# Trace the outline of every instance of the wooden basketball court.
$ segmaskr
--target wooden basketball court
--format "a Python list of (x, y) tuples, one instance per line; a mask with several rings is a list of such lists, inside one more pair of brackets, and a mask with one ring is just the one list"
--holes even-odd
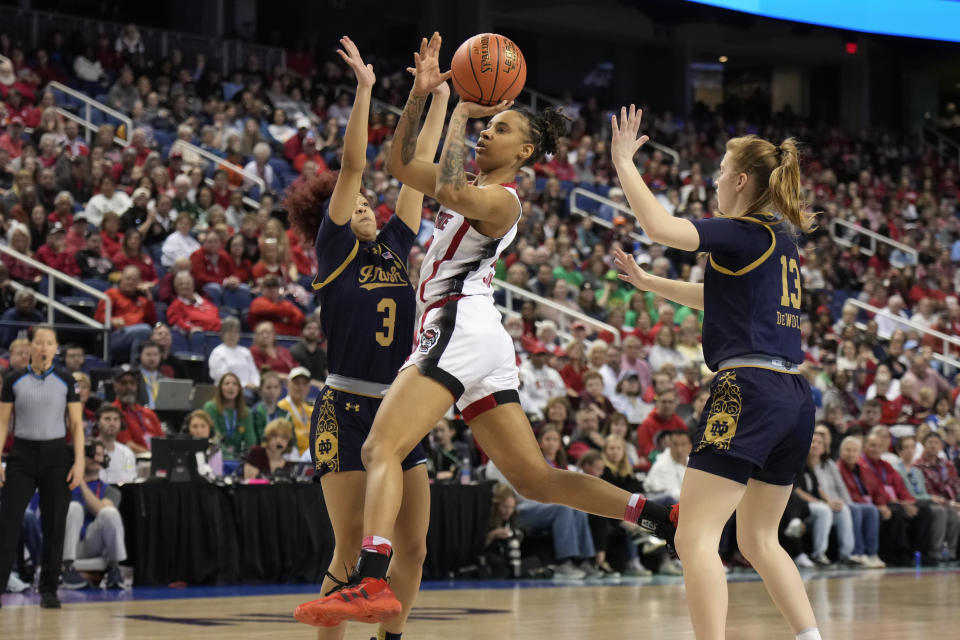
[[(681, 579), (655, 577), (612, 584), (567, 585), (560, 583), (497, 584), (500, 588), (483, 588), (491, 583), (432, 583), (424, 587), (405, 637), (418, 640), (509, 638), (568, 640), (647, 637), (662, 639), (692, 638)], [(301, 586), (174, 589), (136, 589), (123, 592), (61, 592), (65, 604), (61, 610), (40, 610), (34, 596), (5, 595), (0, 615), (0, 638), (43, 640), (94, 638), (105, 640), (124, 638), (230, 640), (241, 638), (316, 638), (313, 630), (295, 622), (290, 615), (295, 605), (313, 596), (306, 587)], [(808, 588), (825, 639), (864, 640), (895, 640), (957, 637), (960, 618), (960, 570), (922, 571), (821, 572), (808, 574)], [(791, 634), (754, 575), (732, 576), (728, 638), (740, 640), (792, 639)], [(357, 624), (347, 633), (348, 640), (369, 640), (374, 628)]]

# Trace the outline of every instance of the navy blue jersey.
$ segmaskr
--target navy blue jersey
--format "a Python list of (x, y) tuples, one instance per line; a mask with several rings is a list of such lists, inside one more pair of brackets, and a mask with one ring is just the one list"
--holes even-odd
[(699, 251), (710, 253), (704, 276), (704, 316), (702, 332), (702, 343), (706, 364), (716, 372), (719, 363), (729, 358), (745, 354), (762, 353), (780, 357), (794, 363), (802, 362), (800, 326), (800, 312), (802, 285), (797, 246), (786, 224), (770, 214), (758, 214), (736, 218), (713, 218), (693, 222), (700, 235)]
[(316, 253), (319, 265), (313, 288), (319, 290), (322, 328), (327, 338), (329, 373), (385, 384), (392, 383), (399, 368), (411, 351), (414, 334), (416, 308), (414, 291), (410, 284), (406, 268), (407, 257), (416, 237), (415, 233), (397, 216), (391, 218), (372, 242), (359, 242), (348, 224), (338, 225), (332, 222), (325, 210), (316, 241)]

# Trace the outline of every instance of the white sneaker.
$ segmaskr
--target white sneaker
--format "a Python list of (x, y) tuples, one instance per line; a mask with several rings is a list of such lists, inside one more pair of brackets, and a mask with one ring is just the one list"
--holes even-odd
[(800, 538), (806, 533), (806, 525), (800, 518), (793, 518), (788, 524), (784, 531), (784, 536), (790, 538)]
[(678, 560), (667, 558), (665, 558), (661, 564), (658, 573), (661, 575), (683, 576), (683, 569), (681, 564)]
[(641, 564), (638, 560), (633, 560), (628, 565), (623, 574), (628, 577), (647, 577), (652, 575), (652, 572)]
[(794, 558), (795, 564), (800, 568), (813, 568), (816, 566), (812, 560), (804, 552)]
[(866, 558), (866, 563), (868, 568), (884, 568), (887, 566), (885, 562), (880, 559), (877, 555), (871, 555)]
[(643, 555), (647, 555), (667, 545), (664, 539), (651, 535), (649, 535), (643, 544), (641, 551)]
[(7, 590), (12, 593), (21, 593), (26, 591), (30, 588), (29, 584), (21, 580), (18, 574), (12, 571), (9, 575), (7, 586)]
[(554, 567), (554, 577), (556, 578), (574, 580), (581, 580), (587, 575), (584, 571), (578, 568), (569, 560), (568, 560)]

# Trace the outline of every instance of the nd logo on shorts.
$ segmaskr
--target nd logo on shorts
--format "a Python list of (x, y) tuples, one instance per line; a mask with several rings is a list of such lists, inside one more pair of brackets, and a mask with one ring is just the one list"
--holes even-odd
[(712, 446), (721, 451), (729, 450), (731, 442), (736, 432), (738, 422), (742, 409), (742, 396), (740, 388), (736, 383), (736, 371), (729, 371), (721, 374), (716, 385), (711, 394), (711, 405), (701, 442), (697, 445), (696, 452), (708, 446)]
[(319, 415), (317, 420), (313, 451), (314, 457), (315, 469), (319, 471), (326, 467), (331, 471), (339, 471), (339, 459), (338, 455), (339, 443), (339, 429), (332, 397), (332, 392), (328, 391), (324, 396), (323, 402), (319, 408)]
[(421, 333), (419, 344), (419, 351), (426, 353), (436, 344), (440, 336), (440, 330), (434, 327), (428, 327)]

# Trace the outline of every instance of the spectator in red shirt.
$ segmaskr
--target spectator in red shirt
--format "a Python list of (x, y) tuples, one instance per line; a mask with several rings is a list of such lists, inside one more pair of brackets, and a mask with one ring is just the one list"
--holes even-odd
[(594, 407), (602, 420), (604, 420), (615, 411), (611, 402), (603, 393), (604, 390), (603, 379), (600, 373), (596, 371), (590, 371), (583, 376), (584, 391), (580, 395), (579, 408), (584, 409)]
[(390, 219), (394, 214), (396, 209), (399, 192), (399, 187), (392, 185), (385, 190), (383, 197), (383, 202), (377, 206), (375, 214), (377, 222), (378, 229), (381, 229)]
[(658, 393), (655, 402), (655, 407), (638, 428), (636, 436), (638, 453), (643, 456), (648, 456), (654, 448), (654, 439), (659, 432), (666, 431), (679, 431), (686, 430), (686, 422), (676, 413), (677, 401), (677, 393), (672, 387)]
[(0, 135), (0, 148), (4, 149), (8, 152), (11, 159), (16, 159), (21, 155), (23, 148), (24, 141), (23, 132), (23, 120), (18, 116), (10, 119), (6, 132)]
[(240, 232), (231, 237), (227, 244), (227, 254), (230, 260), (232, 270), (234, 274), (240, 282), (249, 285), (253, 279), (252, 270), (253, 266), (251, 261), (246, 255), (246, 241), (244, 237)]
[(940, 499), (955, 509), (960, 508), (957, 501), (960, 496), (960, 480), (956, 467), (944, 457), (940, 457), (944, 447), (943, 438), (936, 432), (932, 431), (922, 438), (923, 452), (920, 458), (915, 462), (915, 466), (922, 471), (928, 492), (933, 496)]
[(205, 338), (202, 332), (209, 331), (219, 332), (222, 324), (218, 309), (210, 302), (195, 292), (193, 277), (188, 272), (182, 271), (176, 274), (173, 281), (176, 296), (170, 304), (165, 315), (170, 327), (181, 331), (188, 336), (192, 352), (205, 353)]
[(207, 233), (202, 246), (191, 255), (191, 272), (197, 285), (216, 307), (228, 307), (239, 310), (249, 308), (251, 300), (250, 288), (235, 275), (229, 255), (221, 249), (221, 240), (218, 233)]
[[(150, 337), (152, 325), (158, 321), (151, 293), (152, 288), (149, 284), (141, 283), (139, 269), (131, 265), (123, 270), (117, 287), (109, 289), (105, 292), (112, 304), (111, 323), (113, 330), (110, 335), (110, 350), (112, 360), (116, 362), (131, 362), (133, 354), (139, 354), (139, 345)], [(105, 301), (100, 300), (95, 313), (95, 319), (99, 322), (105, 322)]]
[(54, 210), (48, 215), (47, 219), (51, 224), (56, 223), (60, 223), (63, 227), (68, 229), (72, 226), (74, 217), (73, 212), (74, 199), (72, 195), (69, 191), (61, 191), (54, 197)]
[(80, 269), (74, 258), (74, 255), (66, 251), (66, 229), (58, 223), (52, 226), (47, 236), (47, 242), (36, 251), (35, 259), (69, 276), (80, 277)]
[(128, 266), (134, 266), (139, 269), (141, 280), (144, 285), (154, 286), (159, 282), (152, 257), (142, 248), (142, 234), (135, 228), (130, 228), (123, 237), (122, 250), (113, 256), (113, 261), (116, 269), (121, 270)]
[[(874, 475), (882, 492), (887, 499), (886, 505), (893, 511), (899, 512), (908, 524), (910, 544), (910, 551), (921, 550), (924, 554), (923, 562), (937, 564), (940, 549), (931, 549), (931, 534), (932, 514), (928, 504), (919, 504), (907, 488), (901, 475), (890, 463), (882, 459), (886, 440), (877, 433), (866, 436), (863, 454), (861, 458), (861, 468), (868, 468)], [(913, 559), (911, 555), (903, 559), (909, 564)]]
[(150, 439), (156, 437), (164, 437), (165, 433), (156, 413), (152, 410), (136, 402), (140, 375), (137, 369), (125, 366), (116, 375), (113, 382), (116, 398), (112, 405), (120, 409), (123, 419), (123, 425), (117, 436), (117, 441), (126, 445), (138, 454), (147, 452), (150, 448)]
[(249, 349), (257, 367), (262, 370), (265, 366), (276, 372), (286, 380), (286, 376), (296, 365), (291, 353), (286, 347), (276, 345), (276, 332), (272, 323), (267, 320), (255, 326), (254, 343)]
[[(293, 167), (296, 172), (301, 173), (307, 160), (311, 160), (317, 165), (319, 173), (327, 170), (327, 165), (322, 155), (316, 138), (312, 132), (308, 132), (302, 140), (302, 150), (295, 157), (293, 161)], [(295, 140), (298, 136), (294, 136), (291, 140)]]
[[(26, 283), (36, 283), (42, 279), (42, 275), (38, 270), (15, 257), (3, 253), (0, 259), (7, 267), (10, 279)], [(9, 238), (10, 247), (16, 251), (28, 257), (34, 256), (30, 247), (31, 241), (30, 230), (25, 224), (13, 222)]]
[(280, 281), (275, 275), (268, 275), (262, 281), (262, 295), (254, 299), (250, 306), (248, 324), (252, 326), (258, 326), (261, 322), (268, 321), (272, 322), (277, 333), (283, 335), (298, 336), (300, 332), (304, 318), (304, 314), (293, 302), (281, 298), (281, 286)]
[(122, 247), (123, 235), (120, 231), (121, 221), (121, 216), (118, 212), (109, 211), (104, 214), (101, 223), (102, 254), (112, 259), (121, 251)]
[(683, 370), (683, 378), (675, 382), (674, 385), (678, 395), (678, 405), (683, 406), (690, 406), (700, 389), (700, 365), (697, 363), (689, 363)]

